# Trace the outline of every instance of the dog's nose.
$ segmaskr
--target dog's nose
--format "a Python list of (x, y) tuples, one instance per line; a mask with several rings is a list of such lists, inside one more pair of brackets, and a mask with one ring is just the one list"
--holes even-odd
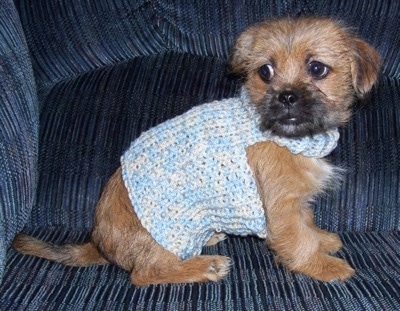
[(296, 103), (299, 98), (297, 94), (291, 91), (287, 91), (285, 92), (281, 92), (283, 93), (279, 94), (278, 99), (279, 101), (287, 106), (291, 106)]

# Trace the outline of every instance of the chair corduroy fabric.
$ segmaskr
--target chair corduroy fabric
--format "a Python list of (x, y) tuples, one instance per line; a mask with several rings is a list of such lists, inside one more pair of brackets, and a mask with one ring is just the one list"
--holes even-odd
[(23, 30), (21, 26), (18, 13), (12, 1), (2, 1), (0, 12), (0, 279), (3, 272), (7, 249), (15, 235), (24, 227), (31, 211), (36, 189), (38, 134), (38, 108), (35, 83), (32, 70), (31, 61)]
[[(400, 17), (400, 2), (385, 0), (362, 1), (358, 0), (328, 1), (311, 0), (291, 1), (234, 1), (102, 0), (93, 1), (65, 0), (54, 1), (0, 0), (0, 153), (0, 266), (5, 265), (0, 292), (0, 310), (396, 310), (400, 310), (400, 179), (400, 33), (398, 29)], [(93, 212), (103, 186), (118, 166), (120, 157), (134, 139), (150, 128), (187, 111), (197, 104), (236, 96), (242, 82), (227, 74), (226, 65), (233, 40), (247, 25), (270, 18), (305, 15), (328, 16), (341, 20), (377, 49), (382, 57), (382, 70), (378, 84), (365, 102), (355, 104), (355, 113), (345, 128), (340, 129), (340, 141), (328, 159), (346, 169), (343, 182), (336, 189), (323, 195), (313, 205), (317, 224), (322, 228), (341, 233), (345, 247), (337, 254), (357, 269), (357, 275), (347, 282), (321, 283), (302, 275), (291, 273), (274, 261), (274, 254), (257, 238), (230, 237), (216, 246), (204, 248), (204, 254), (219, 254), (232, 257), (232, 272), (219, 283), (160, 285), (135, 287), (130, 282), (128, 273), (113, 266), (73, 268), (17, 253), (11, 249), (5, 253), (17, 231), (25, 227), (26, 232), (53, 243), (86, 241), (93, 222)]]

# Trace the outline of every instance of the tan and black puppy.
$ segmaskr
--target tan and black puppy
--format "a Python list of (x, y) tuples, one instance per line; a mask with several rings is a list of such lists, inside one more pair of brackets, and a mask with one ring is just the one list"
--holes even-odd
[[(362, 98), (376, 82), (381, 58), (374, 49), (338, 23), (329, 19), (304, 18), (300, 19), (281, 19), (263, 22), (250, 27), (241, 34), (234, 45), (230, 61), (231, 71), (247, 76), (243, 87), (251, 104), (255, 108), (257, 124), (261, 132), (293, 140), (325, 133), (343, 125), (349, 118), (351, 105), (356, 98)], [(330, 255), (343, 247), (338, 235), (321, 230), (315, 226), (309, 202), (339, 177), (335, 168), (323, 159), (296, 154), (272, 141), (265, 140), (249, 144), (243, 150), (252, 174), (261, 205), (267, 233), (266, 237), (268, 245), (275, 251), (279, 260), (292, 271), (303, 273), (318, 280), (327, 281), (349, 279), (355, 271), (343, 260)], [(230, 266), (229, 257), (196, 255), (183, 259), (159, 244), (144, 226), (131, 202), (133, 194), (126, 188), (121, 167), (107, 183), (96, 208), (94, 224), (90, 242), (80, 245), (52, 245), (22, 234), (14, 238), (13, 247), (18, 251), (75, 266), (112, 263), (130, 272), (132, 283), (136, 285), (214, 281), (221, 279), (228, 273)], [(226, 236), (217, 229), (206, 245), (216, 244)], [(159, 217), (160, 208), (154, 208), (153, 215)], [(179, 185), (178, 176), (174, 182)], [(192, 177), (202, 179), (198, 175)]]

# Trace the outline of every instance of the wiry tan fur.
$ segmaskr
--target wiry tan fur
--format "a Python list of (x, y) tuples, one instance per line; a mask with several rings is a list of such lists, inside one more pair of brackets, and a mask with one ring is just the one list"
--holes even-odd
[[(306, 90), (324, 104), (326, 111), (325, 119), (327, 123), (342, 124), (350, 117), (350, 106), (356, 97), (361, 98), (370, 90), (377, 78), (380, 59), (376, 51), (365, 42), (355, 37), (339, 24), (327, 19), (306, 18), (297, 20), (286, 19), (264, 22), (251, 27), (241, 34), (234, 45), (230, 63), (232, 71), (246, 76), (245, 85), (253, 102), (261, 108), (274, 94), (290, 89)], [(287, 149), (270, 142), (263, 142), (251, 146), (246, 149), (249, 164), (253, 171), (264, 207), (269, 231), (267, 244), (275, 251), (280, 262), (293, 271), (300, 272), (321, 281), (346, 280), (354, 274), (354, 270), (344, 260), (331, 256), (343, 246), (337, 234), (327, 232), (316, 227), (309, 204), (314, 197), (338, 179), (337, 170), (323, 159), (315, 159), (291, 154)], [(183, 261), (157, 244), (148, 232), (143, 228), (132, 207), (122, 179), (119, 168), (106, 185), (96, 209), (91, 241), (85, 244), (56, 246), (19, 233), (12, 245), (18, 251), (75, 266), (111, 263), (131, 272), (132, 284), (143, 285), (161, 283), (175, 283), (217, 281), (229, 273), (230, 259), (222, 256), (196, 256)], [(317, 60), (330, 66), (329, 76), (320, 80), (313, 79), (307, 71), (307, 63), (311, 60)], [(263, 65), (268, 63), (274, 65), (274, 78), (267, 83), (261, 79), (258, 70)], [(216, 234), (207, 245), (213, 245), (224, 239), (224, 234)]]
[(342, 246), (338, 235), (321, 230), (314, 225), (312, 212), (308, 205), (312, 198), (326, 187), (328, 182), (337, 178), (334, 168), (323, 160), (311, 159), (298, 155), (294, 155), (273, 143), (259, 143), (248, 148), (247, 152), (250, 165), (256, 173), (259, 190), (263, 201), (266, 214), (269, 233), (268, 244), (277, 254), (278, 260), (285, 264), (289, 269), (306, 274), (318, 280), (329, 281), (336, 279), (344, 280), (353, 275), (354, 271), (345, 261), (329, 255), (338, 251)]

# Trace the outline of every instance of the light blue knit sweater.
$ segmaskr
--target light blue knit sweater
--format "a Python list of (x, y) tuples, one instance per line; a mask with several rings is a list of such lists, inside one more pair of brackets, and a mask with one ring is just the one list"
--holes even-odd
[(121, 159), (123, 178), (135, 211), (142, 224), (160, 245), (183, 259), (200, 254), (203, 247), (215, 232), (222, 232), (238, 235), (257, 235), (265, 239), (267, 234), (265, 217), (262, 205), (252, 173), (247, 161), (245, 148), (257, 142), (269, 140), (286, 147), (293, 153), (300, 153), (309, 157), (323, 157), (330, 153), (336, 146), (339, 135), (336, 130), (327, 133), (300, 139), (288, 139), (274, 136), (267, 132), (261, 132), (259, 128), (259, 118), (255, 107), (251, 104), (245, 91), (239, 97), (210, 103), (195, 107), (186, 113), (149, 130), (132, 143)]

